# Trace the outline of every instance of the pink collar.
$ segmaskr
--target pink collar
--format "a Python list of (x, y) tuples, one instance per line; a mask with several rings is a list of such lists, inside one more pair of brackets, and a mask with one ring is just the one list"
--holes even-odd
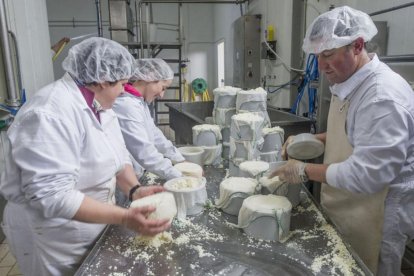
[(137, 97), (142, 97), (142, 95), (135, 87), (134, 88), (132, 84), (128, 83), (124, 85), (124, 91)]
[(89, 108), (91, 109), (98, 120), (99, 122), (100, 120), (99, 112), (96, 111), (94, 105), (93, 106), (94, 97), (94, 93), (84, 86), (78, 86)]

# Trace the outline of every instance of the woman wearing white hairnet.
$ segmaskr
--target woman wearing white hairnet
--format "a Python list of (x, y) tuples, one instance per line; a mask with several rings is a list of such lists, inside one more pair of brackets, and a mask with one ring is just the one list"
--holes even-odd
[(144, 169), (168, 180), (177, 177), (181, 177), (181, 172), (174, 168), (172, 163), (183, 162), (184, 158), (172, 143), (165, 137), (161, 131), (154, 123), (149, 111), (148, 104), (152, 103), (155, 99), (163, 97), (167, 87), (171, 85), (174, 74), (172, 70), (166, 62), (161, 59), (141, 59), (136, 61), (135, 68), (129, 84), (125, 85), (125, 92), (118, 97), (113, 108), (118, 117), (126, 145), (133, 158), (134, 166), (137, 175), (141, 175)]
[(399, 275), (406, 242), (411, 241), (414, 237), (414, 93), (407, 82), (378, 59), (377, 55), (368, 53), (364, 46), (378, 31), (368, 14), (345, 6), (334, 9), (319, 16), (308, 29), (304, 41), (303, 49), (308, 53), (317, 54), (319, 69), (326, 77), (331, 84), (332, 96), (328, 118), (327, 132), (315, 136), (325, 143), (324, 164), (308, 164), (295, 160), (291, 160), (272, 175), (278, 175), (288, 183), (297, 183), (309, 179), (323, 183), (321, 190), (321, 204), (342, 233), (361, 258), (374, 273), (380, 275)]
[(122, 224), (135, 231), (148, 235), (159, 233), (169, 227), (168, 220), (147, 220), (148, 213), (155, 211), (153, 207), (126, 209), (113, 205), (115, 183), (126, 194), (136, 198), (162, 191), (162, 187), (142, 187), (137, 189), (137, 180), (132, 168), (115, 113), (110, 109), (113, 103), (122, 90), (122, 85), (130, 78), (133, 58), (125, 48), (116, 42), (101, 38), (90, 38), (72, 47), (62, 66), (67, 72), (61, 79), (43, 88), (33, 95), (21, 108), (7, 133), (11, 148), (5, 172), (1, 177), (0, 192), (8, 201), (4, 213), (3, 228), (11, 252), (15, 255), (21, 272), (25, 275), (73, 275), (87, 251), (93, 244), (107, 224)]

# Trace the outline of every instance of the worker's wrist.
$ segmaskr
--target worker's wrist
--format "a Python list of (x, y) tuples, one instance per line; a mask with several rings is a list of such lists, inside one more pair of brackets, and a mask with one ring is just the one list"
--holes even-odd
[(129, 192), (129, 201), (133, 202), (131, 201), (133, 201), (133, 197), (134, 193), (142, 186), (139, 184), (137, 184), (131, 188)]
[(302, 183), (305, 183), (309, 181), (309, 180), (306, 170), (307, 165), (306, 163), (302, 163), (300, 169), (300, 175)]
[(124, 209), (122, 215), (121, 219), (121, 223), (120, 224), (126, 227), (128, 227), (128, 223), (129, 211), (128, 209)]

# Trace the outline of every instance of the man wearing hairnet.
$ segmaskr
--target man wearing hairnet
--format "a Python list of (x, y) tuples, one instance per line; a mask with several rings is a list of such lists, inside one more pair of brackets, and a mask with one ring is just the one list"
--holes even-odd
[(181, 154), (176, 148), (163, 134), (160, 129), (156, 126), (148, 108), (148, 104), (152, 103), (155, 99), (163, 97), (167, 87), (171, 85), (174, 74), (172, 70), (163, 59), (142, 59), (136, 60), (134, 71), (129, 84), (124, 86), (124, 92), (117, 99), (113, 108), (118, 117), (124, 139), (127, 147), (133, 159), (134, 168), (137, 175), (141, 175), (144, 169), (168, 180), (174, 178), (181, 176), (181, 172), (173, 167), (173, 163), (181, 162), (185, 160)]
[[(322, 182), (321, 204), (338, 227), (347, 240), (371, 270), (378, 275), (399, 275), (405, 244), (414, 238), (414, 93), (407, 82), (378, 59), (377, 55), (367, 53), (365, 45), (378, 31), (368, 14), (344, 6), (325, 13), (316, 18), (307, 31), (303, 46), (304, 51), (318, 55), (319, 70), (324, 73), (330, 83), (332, 96), (326, 133), (315, 135), (318, 139), (325, 143), (324, 164), (308, 164), (295, 160), (289, 160), (287, 164), (272, 173), (289, 183), (299, 183), (306, 179)], [(288, 139), (285, 148), (292, 139)]]
[(7, 133), (11, 150), (8, 154), (5, 171), (1, 176), (0, 192), (8, 201), (5, 208), (2, 226), (10, 249), (16, 258), (21, 272), (25, 275), (73, 275), (87, 251), (91, 247), (107, 224), (121, 224), (133, 230), (146, 235), (153, 235), (163, 231), (169, 227), (169, 220), (148, 220), (148, 214), (154, 211), (154, 207), (126, 209), (114, 205), (114, 192), (116, 183), (125, 194), (135, 191), (133, 197), (138, 198), (162, 191), (163, 187), (140, 187), (136, 193), (138, 181), (134, 173), (116, 116), (111, 107), (116, 98), (122, 91), (122, 86), (131, 76), (133, 58), (125, 48), (116, 42), (101, 38), (90, 38), (72, 47), (62, 65), (67, 73), (59, 80), (39, 90), (23, 105)]

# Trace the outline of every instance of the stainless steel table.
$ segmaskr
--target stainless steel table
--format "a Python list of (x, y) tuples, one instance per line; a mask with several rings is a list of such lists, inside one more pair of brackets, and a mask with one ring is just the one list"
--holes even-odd
[[(291, 225), (291, 232), (289, 238), (282, 243), (255, 239), (246, 235), (240, 229), (233, 227), (231, 223), (237, 224), (237, 217), (225, 214), (214, 208), (206, 208), (202, 214), (193, 217), (189, 217), (184, 221), (175, 220), (170, 231), (173, 241), (157, 247), (149, 247), (139, 246), (134, 243), (135, 233), (120, 226), (108, 226), (78, 270), (76, 275), (211, 275), (371, 275), (368, 269), (341, 238), (335, 228), (324, 215), (304, 187), (301, 193), (301, 204), (292, 210)], [(218, 188), (220, 183), (225, 176), (226, 170), (210, 167), (205, 167), (209, 197), (212, 201), (218, 197)]]

